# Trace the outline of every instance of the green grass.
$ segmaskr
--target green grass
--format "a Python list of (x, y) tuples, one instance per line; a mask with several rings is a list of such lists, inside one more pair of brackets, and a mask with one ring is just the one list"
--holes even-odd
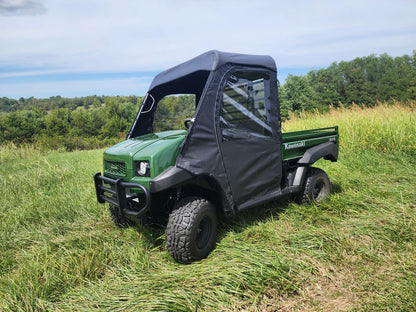
[(342, 147), (349, 151), (366, 150), (376, 150), (382, 152), (390, 152), (401, 151), (412, 155), (416, 155), (416, 101), (410, 101), (407, 103), (395, 103), (395, 105), (389, 105), (385, 103), (380, 103), (376, 106), (372, 108), (367, 108), (355, 105), (348, 109), (343, 107), (336, 109), (332, 109), (329, 113), (324, 116), (318, 113), (305, 113), (298, 117), (290, 116), (293, 118), (283, 124), (284, 131), (303, 130), (320, 127), (330, 127), (336, 125), (340, 126), (340, 131)]
[(16, 147), (9, 145), (0, 148), (0, 311), (138, 311), (142, 310), (193, 311), (371, 311), (416, 311), (416, 181), (415, 104), (410, 105), (380, 106), (371, 109), (335, 110), (325, 116), (317, 115), (296, 117), (284, 125), (286, 131), (339, 124), (341, 137), (341, 150), (339, 163), (321, 161), (316, 165), (326, 170), (333, 184), (334, 192), (329, 201), (319, 205), (299, 206), (286, 199), (244, 212), (232, 220), (222, 221), (216, 248), (208, 258), (191, 265), (181, 265), (174, 262), (165, 250), (163, 230), (139, 227), (118, 230), (111, 222), (106, 206), (96, 203), (92, 175), (101, 168), (102, 150), (66, 152), (42, 152), (30, 146)]

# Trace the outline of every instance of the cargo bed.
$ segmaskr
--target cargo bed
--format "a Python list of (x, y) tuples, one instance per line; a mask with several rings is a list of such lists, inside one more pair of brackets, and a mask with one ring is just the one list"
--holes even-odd
[(333, 127), (323, 128), (282, 133), (282, 143), (281, 148), (282, 156), (282, 160), (289, 160), (298, 158), (302, 157), (307, 149), (314, 146), (327, 142), (333, 142), (338, 145), (339, 138), (338, 131), (338, 125)]

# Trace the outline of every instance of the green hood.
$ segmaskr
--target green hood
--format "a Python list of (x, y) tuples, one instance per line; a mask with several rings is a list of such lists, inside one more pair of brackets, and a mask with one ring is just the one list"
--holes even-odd
[[(175, 130), (158, 133), (149, 134), (126, 140), (109, 148), (104, 152), (104, 168), (108, 168), (105, 163), (106, 162), (123, 162), (126, 169), (125, 174), (123, 174), (125, 180), (129, 180), (135, 177), (135, 164), (139, 161), (149, 161), (151, 172), (151, 177), (155, 177), (169, 167), (175, 164), (177, 156), (179, 152), (179, 148), (178, 148), (183, 141), (187, 132), (186, 130)], [(111, 176), (111, 172), (106, 170), (104, 171)]]
[[(107, 149), (105, 152), (106, 155), (121, 156), (129, 156), (134, 158), (135, 155), (142, 151), (146, 148), (158, 142), (160, 143), (156, 145), (160, 146), (172, 139), (176, 139), (180, 136), (184, 136), (187, 132), (183, 130), (175, 130), (173, 131), (169, 131), (158, 133), (154, 133), (126, 140)], [(155, 149), (153, 148), (149, 148), (149, 151)], [(146, 156), (151, 156), (146, 153)], [(162, 140), (165, 142), (160, 142)]]

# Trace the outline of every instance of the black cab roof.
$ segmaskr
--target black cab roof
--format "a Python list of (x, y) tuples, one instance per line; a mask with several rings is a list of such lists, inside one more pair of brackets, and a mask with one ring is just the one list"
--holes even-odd
[(159, 86), (190, 75), (196, 72), (203, 71), (210, 72), (214, 71), (223, 65), (228, 63), (231, 64), (237, 64), (241, 65), (263, 67), (271, 70), (275, 72), (277, 71), (275, 62), (273, 58), (267, 55), (254, 55), (224, 52), (214, 50), (210, 50), (190, 60), (159, 73), (153, 80), (149, 88), (149, 92)]

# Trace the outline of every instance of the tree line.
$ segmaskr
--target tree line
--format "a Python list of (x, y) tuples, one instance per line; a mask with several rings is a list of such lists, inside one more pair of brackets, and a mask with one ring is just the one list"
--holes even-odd
[[(80, 98), (82, 105), (63, 107), (47, 111), (43, 105), (46, 101), (42, 100), (36, 105), (30, 106), (20, 110), (0, 114), (0, 142), (32, 143), (47, 149), (65, 148), (66, 150), (96, 148), (113, 144), (126, 136), (141, 104), (142, 98), (133, 96), (127, 97), (102, 97), (103, 103), (99, 105), (84, 105), (85, 98)], [(193, 96), (183, 96), (167, 97), (159, 103), (154, 126), (156, 131), (163, 131), (178, 128), (183, 128), (183, 119), (192, 116), (195, 109), (195, 100)], [(65, 101), (66, 104), (72, 101)]]
[[(47, 110), (47, 111), (62, 108), (67, 108), (70, 110), (74, 110), (79, 107), (83, 107), (87, 109), (91, 107), (97, 108), (102, 106), (107, 98), (110, 98), (107, 96), (100, 96), (95, 95), (91, 96), (70, 98), (66, 98), (59, 96), (53, 96), (49, 98), (42, 99), (38, 99), (33, 97), (25, 98), (21, 97), (21, 98), (17, 100), (4, 97), (0, 98), (0, 112), (12, 112), (26, 109), (30, 109), (41, 108)], [(130, 95), (132, 96), (116, 97), (119, 101), (123, 102), (136, 103), (138, 99), (138, 96)]]
[(377, 101), (383, 102), (394, 100), (401, 101), (416, 100), (416, 51), (413, 51), (412, 56), (406, 55), (394, 58), (385, 53), (379, 56), (373, 55), (365, 57), (358, 57), (351, 61), (334, 62), (328, 68), (310, 71), (304, 76), (289, 75), (279, 92), (282, 116), (287, 118), (290, 111), (297, 112), (314, 110), (325, 111), (331, 106), (337, 107), (342, 104), (347, 107), (354, 103), (370, 106), (376, 105)]
[[(125, 137), (137, 113), (143, 97), (131, 96), (98, 96), (94, 95), (80, 98), (65, 98), (57, 96), (48, 99), (24, 98), (17, 100), (4, 97), (0, 99), (0, 142), (33, 143), (48, 148), (56, 148), (63, 147), (68, 150), (99, 147), (111, 144)], [(407, 55), (393, 58), (386, 54), (361, 57), (348, 62), (332, 63), (328, 68), (310, 71), (304, 76), (289, 75), (279, 90), (282, 118), (289, 118), (289, 112), (298, 112), (315, 110), (322, 111), (329, 110), (330, 106), (348, 106), (357, 103), (367, 106), (373, 106), (379, 101), (399, 101), (416, 100), (416, 50), (411, 56)], [(193, 115), (195, 108), (195, 97), (186, 95), (166, 97), (159, 104), (155, 121), (155, 131), (183, 128), (183, 120)]]

